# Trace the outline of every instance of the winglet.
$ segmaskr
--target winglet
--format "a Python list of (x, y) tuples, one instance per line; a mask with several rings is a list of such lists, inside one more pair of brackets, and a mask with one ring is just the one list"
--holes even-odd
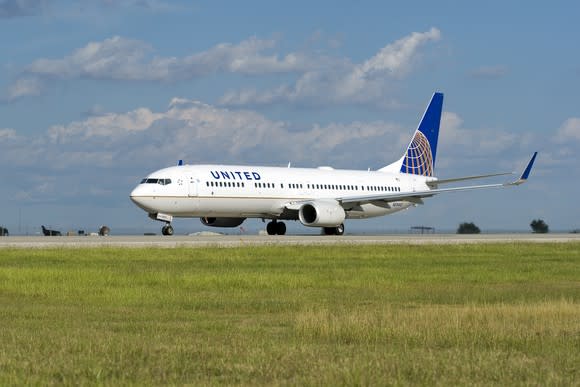
[(533, 156), (532, 157), (528, 163), (524, 171), (518, 180), (517, 180), (512, 183), (509, 184), (511, 185), (518, 185), (522, 184), (527, 181), (527, 180), (529, 176), (538, 152), (534, 152)]

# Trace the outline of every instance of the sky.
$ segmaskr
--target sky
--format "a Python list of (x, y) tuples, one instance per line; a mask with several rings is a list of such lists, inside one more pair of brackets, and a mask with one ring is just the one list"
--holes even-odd
[[(161, 224), (151, 220), (128, 199), (131, 189), (148, 173), (178, 163), (224, 163), (277, 166), (314, 167), (322, 165), (353, 169), (378, 169), (401, 157), (433, 92), (446, 94), (435, 171), (439, 178), (488, 173), (521, 171), (534, 151), (540, 152), (528, 184), (513, 188), (441, 195), (426, 200), (426, 204), (391, 216), (346, 222), (347, 232), (407, 232), (411, 226), (422, 225), (450, 231), (463, 222), (474, 222), (484, 232), (503, 230), (529, 231), (531, 219), (541, 218), (556, 232), (580, 228), (577, 198), (580, 191), (579, 157), (580, 143), (580, 23), (580, 3), (572, 1), (537, 2), (511, 1), (464, 2), (313, 1), (247, 1), (85, 0), (72, 1), (28, 0), (0, 0), (0, 223), (13, 234), (37, 234), (42, 223), (58, 229), (96, 231), (100, 225), (110, 226), (112, 234), (158, 232)], [(196, 218), (174, 222), (176, 234), (205, 229)], [(260, 220), (247, 220), (244, 225), (248, 233), (264, 227)], [(289, 222), (289, 232), (311, 232), (297, 222)]]

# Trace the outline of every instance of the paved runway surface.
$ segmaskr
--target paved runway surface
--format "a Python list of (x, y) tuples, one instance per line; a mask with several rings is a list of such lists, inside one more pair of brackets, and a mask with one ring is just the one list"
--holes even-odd
[(563, 243), (576, 241), (580, 243), (580, 234), (491, 234), (469, 235), (444, 234), (426, 235), (412, 235), (353, 235), (337, 236), (297, 235), (275, 236), (247, 235), (185, 236), (146, 236), (68, 237), (16, 236), (0, 237), (0, 248), (32, 248), (61, 247), (81, 248), (86, 247), (159, 247), (164, 248), (187, 247), (206, 247), (210, 246), (225, 247), (272, 245), (321, 245), (342, 244), (346, 245), (359, 244), (452, 244), (475, 243), (512, 242), (556, 242)]

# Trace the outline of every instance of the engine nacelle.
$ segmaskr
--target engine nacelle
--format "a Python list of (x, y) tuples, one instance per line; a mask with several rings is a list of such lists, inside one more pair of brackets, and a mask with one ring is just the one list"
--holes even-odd
[(335, 201), (313, 201), (302, 205), (299, 210), (299, 219), (303, 225), (313, 227), (337, 227), (343, 223), (346, 215), (344, 209)]
[(220, 218), (212, 217), (204, 217), (200, 219), (203, 225), (214, 227), (236, 227), (242, 224), (246, 218), (228, 218), (224, 217)]

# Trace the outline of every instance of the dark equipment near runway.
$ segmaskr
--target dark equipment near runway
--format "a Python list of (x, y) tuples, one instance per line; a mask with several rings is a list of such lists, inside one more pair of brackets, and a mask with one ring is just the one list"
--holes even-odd
[(433, 234), (435, 233), (435, 229), (434, 227), (422, 226), (413, 226), (410, 228), (410, 232), (413, 233), (423, 234), (428, 233)]
[(7, 229), (4, 227), (0, 227), (0, 236), (9, 236), (9, 234), (8, 229)]
[(44, 236), (60, 236), (62, 235), (60, 231), (57, 230), (53, 230), (45, 228), (43, 224), (41, 227)]
[(105, 226), (101, 226), (99, 230), (99, 236), (108, 236), (110, 233), (110, 229), (109, 227), (104, 225)]

